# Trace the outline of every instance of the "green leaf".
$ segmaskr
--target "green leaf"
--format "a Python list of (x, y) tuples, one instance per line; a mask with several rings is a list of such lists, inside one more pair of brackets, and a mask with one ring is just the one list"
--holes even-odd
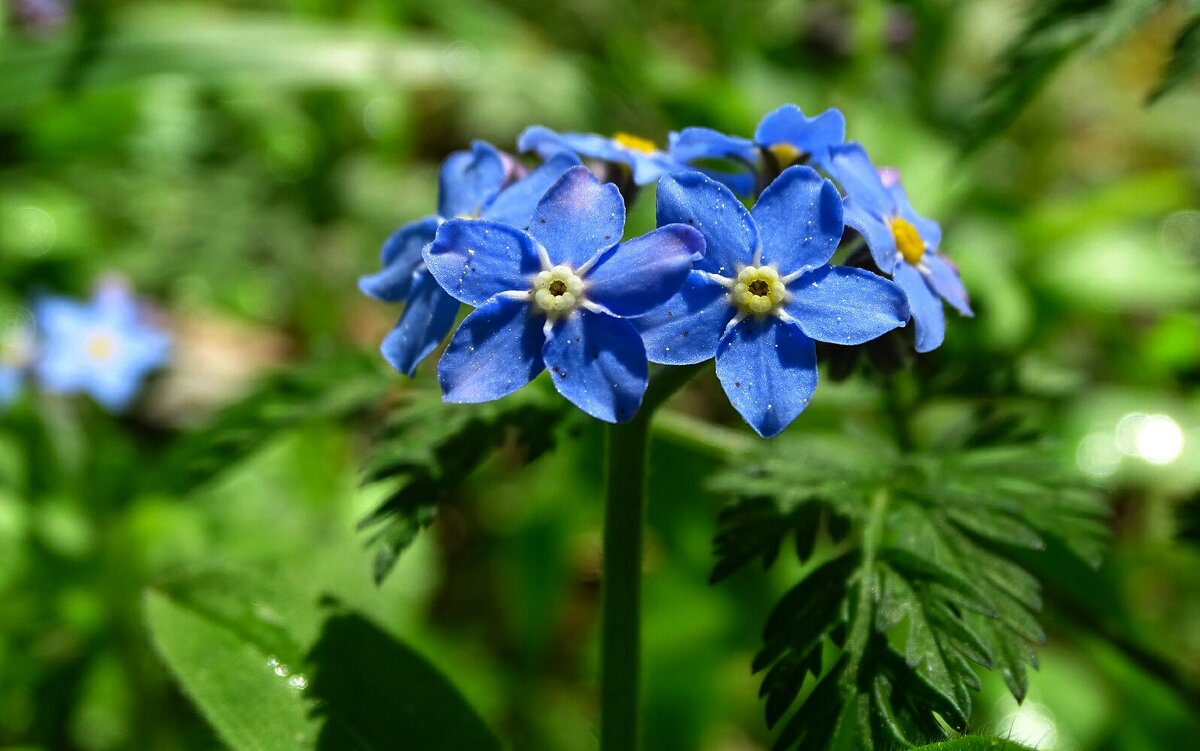
[(918, 751), (1031, 751), (1028, 747), (1006, 739), (970, 736), (920, 747)]
[(459, 693), (429, 662), (358, 615), (341, 613), (330, 618), (308, 659), (315, 666), (309, 692), (321, 701), (318, 712), (330, 717), (319, 738), (319, 748), (368, 750), (402, 748), (408, 751), (499, 751), (501, 744)]
[(289, 751), (315, 747), (320, 724), (311, 714), (314, 705), (297, 686), (300, 678), (291, 672), (292, 666), (277, 655), (295, 652), (296, 644), (282, 634), (252, 622), (245, 628), (171, 598), (163, 591), (149, 590), (144, 601), (146, 617), (156, 649), (201, 712), (228, 745), (249, 751)]
[(1161, 83), (1148, 98), (1148, 103), (1154, 103), (1200, 72), (1200, 12), (1196, 12), (1182, 28), (1173, 45), (1172, 55)]

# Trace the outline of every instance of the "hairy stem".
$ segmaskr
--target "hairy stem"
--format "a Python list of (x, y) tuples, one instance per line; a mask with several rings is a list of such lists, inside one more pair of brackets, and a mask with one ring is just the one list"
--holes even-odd
[(640, 675), (640, 599), (643, 519), (644, 515), (649, 426), (655, 409), (700, 370), (703, 366), (665, 367), (651, 379), (642, 407), (636, 417), (627, 423), (608, 426), (606, 441), (606, 488), (601, 601), (602, 614), (600, 691), (601, 695), (600, 743), (602, 751), (633, 751), (637, 748)]

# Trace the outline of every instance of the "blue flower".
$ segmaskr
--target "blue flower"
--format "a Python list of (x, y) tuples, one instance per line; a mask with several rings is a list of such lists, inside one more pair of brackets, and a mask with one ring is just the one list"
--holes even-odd
[(700, 362), (715, 356), (717, 375), (732, 404), (757, 433), (767, 438), (778, 434), (807, 406), (817, 382), (815, 340), (840, 344), (860, 344), (904, 324), (909, 316), (902, 292), (892, 282), (865, 270), (827, 265), (843, 234), (842, 200), (833, 184), (807, 165), (788, 168), (764, 191), (753, 209), (748, 212), (727, 187), (694, 171), (665, 177), (658, 186), (657, 223), (688, 223), (700, 231), (706, 242), (705, 256), (697, 261), (680, 291), (663, 306), (637, 320), (651, 362), (680, 365)]
[(388, 302), (406, 302), (405, 307), (396, 325), (383, 341), (381, 349), (384, 358), (397, 370), (411, 376), (422, 359), (434, 350), (453, 325), (459, 309), (459, 302), (444, 292), (426, 271), (421, 252), (433, 240), (442, 221), (454, 218), (483, 218), (508, 224), (521, 229), (526, 227), (539, 198), (564, 171), (579, 162), (569, 155), (556, 156), (526, 175), (517, 177), (511, 160), (485, 141), (475, 141), (470, 151), (455, 152), (446, 159), (440, 170), (438, 213), (404, 225), (387, 239), (381, 251), (381, 271), (359, 278), (359, 287), (366, 295)]
[(23, 322), (0, 330), (0, 408), (8, 406), (19, 396), (26, 372), (33, 359), (34, 351), (34, 341), (31, 327)]
[[(795, 105), (787, 104), (764, 116), (757, 128), (753, 140), (725, 134), (708, 128), (692, 127), (669, 135), (669, 154), (678, 161), (687, 164), (708, 159), (728, 160), (745, 164), (751, 172), (759, 172), (768, 175), (767, 179), (803, 159), (827, 169), (830, 148), (845, 141), (845, 120), (838, 109), (830, 109), (810, 119)], [(714, 175), (741, 196), (753, 191), (754, 181), (751, 175), (724, 176)]]
[(466, 304), (478, 307), (459, 326), (439, 363), (439, 378), (446, 402), (483, 402), (500, 398), (524, 386), (547, 367), (558, 392), (593, 417), (610, 422), (628, 421), (638, 410), (647, 384), (647, 357), (640, 335), (627, 318), (643, 315), (675, 294), (687, 277), (694, 258), (703, 257), (703, 236), (688, 226), (670, 225), (621, 243), (626, 209), (616, 185), (600, 182), (584, 167), (573, 167), (554, 184), (538, 204), (527, 233), (494, 221), (447, 221), (423, 254), (429, 270), (446, 291)]
[(862, 235), (879, 269), (891, 275), (906, 294), (916, 325), (916, 350), (927, 353), (941, 345), (945, 333), (945, 319), (941, 300), (945, 300), (965, 316), (973, 315), (965, 288), (954, 265), (938, 252), (941, 236), (939, 224), (915, 213), (894, 171), (888, 171), (881, 175), (859, 143), (849, 143), (832, 149), (831, 171), (846, 192), (845, 207), (846, 224)]
[(590, 133), (559, 133), (542, 126), (531, 126), (522, 132), (517, 143), (519, 152), (536, 152), (542, 159), (550, 159), (556, 155), (566, 153), (627, 166), (636, 185), (646, 185), (657, 181), (663, 175), (684, 167), (665, 152), (660, 150), (653, 141), (625, 133), (617, 133), (612, 138)]
[(170, 340), (166, 334), (146, 321), (138, 303), (124, 286), (110, 283), (99, 287), (91, 302), (85, 303), (58, 297), (44, 297), (34, 303), (34, 316), (39, 335), (39, 345), (33, 370), (44, 389), (52, 393), (89, 393), (99, 404), (112, 411), (121, 411), (131, 402), (146, 375), (166, 363), (170, 349)]

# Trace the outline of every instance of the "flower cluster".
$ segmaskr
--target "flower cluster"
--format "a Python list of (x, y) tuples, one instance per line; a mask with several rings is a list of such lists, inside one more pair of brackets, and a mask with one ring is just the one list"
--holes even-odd
[[(385, 359), (408, 375), (450, 333), (462, 302), (473, 308), (455, 331), (437, 367), (443, 396), (449, 402), (479, 402), (502, 398), (548, 369), (557, 390), (586, 413), (611, 423), (632, 419), (648, 384), (649, 363), (686, 366), (715, 358), (717, 375), (732, 405), (759, 434), (769, 438), (781, 432), (809, 403), (817, 382), (816, 341), (848, 346), (868, 342), (915, 319), (917, 351), (936, 349), (945, 335), (942, 299), (967, 316), (972, 313), (956, 268), (939, 252), (940, 227), (914, 212), (894, 170), (877, 170), (860, 144), (845, 141), (845, 120), (836, 109), (810, 118), (788, 104), (762, 118), (752, 140), (698, 127), (671, 134), (666, 150), (637, 136), (558, 133), (541, 126), (529, 127), (517, 140), (518, 151), (534, 153), (543, 162), (532, 170), (483, 141), (450, 156), (442, 166), (437, 214), (403, 226), (383, 245), (381, 271), (360, 280), (361, 290), (378, 299), (406, 303), (399, 321), (382, 345)], [(626, 199), (632, 186), (657, 185), (657, 230), (624, 240)], [(868, 246), (875, 269), (830, 265), (843, 240)]]
[(17, 397), (24, 380), (30, 375), (45, 392), (57, 394), (87, 393), (109, 411), (122, 411), (131, 403), (146, 376), (166, 362), (170, 352), (170, 338), (145, 316), (142, 307), (123, 284), (111, 281), (98, 286), (92, 300), (85, 302), (54, 296), (41, 297), (34, 302), (32, 321), (17, 324), (0, 333), (0, 405), (7, 405)]

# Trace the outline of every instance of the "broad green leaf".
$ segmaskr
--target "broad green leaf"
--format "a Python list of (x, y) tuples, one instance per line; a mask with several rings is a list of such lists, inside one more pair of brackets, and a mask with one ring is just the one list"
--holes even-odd
[(1006, 739), (970, 736), (920, 747), (916, 751), (1030, 751), (1028, 747)]
[(320, 700), (320, 712), (330, 719), (321, 732), (318, 746), (323, 749), (360, 749), (367, 751), (397, 748), (414, 751), (499, 751), (501, 744), (446, 678), (422, 657), (357, 614), (337, 614), (327, 620), (322, 636), (308, 657), (314, 669), (309, 693)]
[(279, 644), (260, 643), (234, 625), (182, 603), (156, 589), (145, 594), (145, 613), (154, 643), (161, 656), (196, 705), (226, 743), (236, 749), (251, 751), (291, 751), (315, 747), (320, 722), (311, 715), (313, 706), (301, 689), (305, 678), (276, 655), (294, 650), (295, 644), (278, 632), (267, 638), (279, 638)]

